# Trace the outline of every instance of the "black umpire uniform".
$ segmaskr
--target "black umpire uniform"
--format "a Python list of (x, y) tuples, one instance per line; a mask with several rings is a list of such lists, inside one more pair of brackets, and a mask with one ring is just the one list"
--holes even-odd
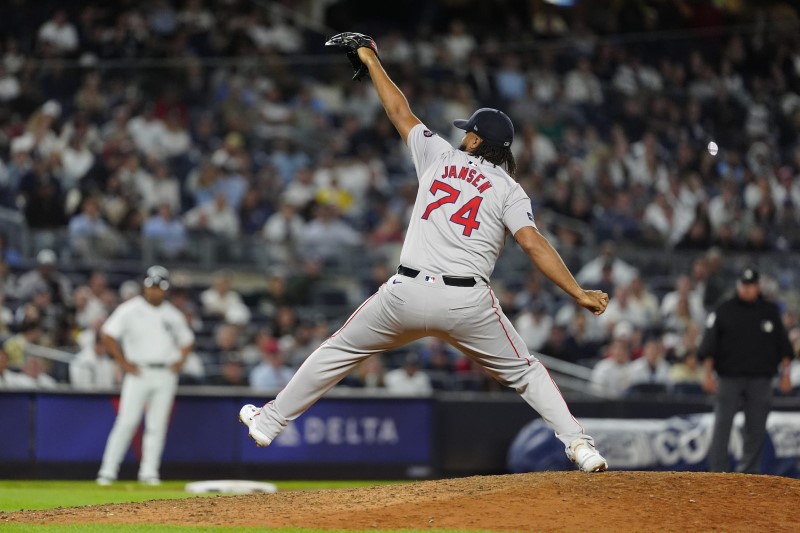
[[(758, 271), (748, 267), (740, 275), (735, 296), (722, 302), (708, 317), (704, 334), (699, 350), (699, 357), (704, 360), (706, 371), (705, 389), (710, 392), (716, 391), (715, 406), (715, 419), (709, 454), (709, 469), (713, 472), (723, 472), (732, 470), (728, 454), (730, 434), (734, 416), (741, 409), (745, 415), (743, 454), (737, 472), (758, 473), (766, 432), (766, 421), (771, 407), (772, 381), (781, 360), (787, 369), (792, 355), (792, 348), (777, 306), (763, 299), (760, 294)], [(782, 376), (781, 389), (788, 387), (788, 373)]]

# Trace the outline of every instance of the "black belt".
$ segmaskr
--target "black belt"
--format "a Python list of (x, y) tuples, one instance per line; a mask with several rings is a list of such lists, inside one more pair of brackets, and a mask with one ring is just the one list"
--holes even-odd
[[(476, 280), (472, 277), (461, 277), (442, 275), (443, 283), (448, 286), (467, 287), (472, 287), (476, 285)], [(411, 278), (416, 278), (420, 273), (421, 271), (400, 265), (397, 267), (397, 274)]]
[(159, 369), (163, 369), (168, 368), (168, 366), (170, 366), (165, 363), (144, 363), (140, 365), (137, 366), (141, 366), (146, 368)]

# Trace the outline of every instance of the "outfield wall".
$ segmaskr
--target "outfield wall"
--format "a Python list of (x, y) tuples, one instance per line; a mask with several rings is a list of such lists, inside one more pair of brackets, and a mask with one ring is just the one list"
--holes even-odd
[[(254, 398), (250, 389), (245, 389), (187, 388), (179, 392), (172, 413), (162, 469), (164, 478), (203, 479), (211, 477), (265, 479), (305, 478), (314, 479), (329, 477), (358, 479), (421, 478), (507, 472), (507, 458), (510, 445), (522, 428), (539, 416), (514, 393), (443, 393), (421, 398), (334, 389), (292, 425), (268, 448), (257, 448), (235, 418), (242, 403), (262, 403), (272, 398)], [(34, 392), (0, 392), (0, 476), (7, 478), (91, 478), (96, 472), (118, 405), (118, 393)], [(651, 419), (710, 412), (711, 406), (709, 398), (664, 396), (615, 401), (598, 401), (587, 398), (568, 399), (576, 417), (615, 419)], [(135, 438), (122, 469), (121, 478), (134, 478), (142, 444), (140, 432)], [(774, 409), (785, 411), (800, 411), (800, 398), (778, 398)]]

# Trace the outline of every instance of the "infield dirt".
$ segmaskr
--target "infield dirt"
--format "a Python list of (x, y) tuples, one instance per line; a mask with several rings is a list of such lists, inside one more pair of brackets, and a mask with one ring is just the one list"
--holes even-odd
[(676, 472), (609, 472), (597, 474), (584, 474), (577, 472), (546, 472), (514, 475), (485, 476), (349, 489), (302, 491), (214, 498), (196, 498), (5, 513), (0, 513), (0, 523), (77, 524), (166, 524), (208, 526), (293, 527), (348, 530), (393, 529), (444, 529), (510, 531), (573, 532), (779, 532), (800, 531), (797, 507), (800, 502), (800, 480), (770, 476)]

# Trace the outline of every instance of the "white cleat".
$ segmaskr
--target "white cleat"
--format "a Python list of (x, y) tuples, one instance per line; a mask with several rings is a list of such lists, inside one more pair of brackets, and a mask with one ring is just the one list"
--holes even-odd
[(239, 421), (249, 428), (249, 435), (259, 447), (265, 447), (271, 445), (271, 440), (263, 433), (255, 427), (255, 418), (261, 415), (261, 409), (251, 404), (247, 404), (240, 409), (239, 416)]
[(102, 476), (98, 476), (96, 479), (96, 484), (99, 486), (111, 486), (114, 480), (110, 478)]
[(576, 439), (570, 446), (567, 452), (568, 458), (579, 467), (580, 471), (585, 472), (599, 472), (606, 471), (608, 467), (607, 461), (602, 457), (593, 445), (584, 439)]

